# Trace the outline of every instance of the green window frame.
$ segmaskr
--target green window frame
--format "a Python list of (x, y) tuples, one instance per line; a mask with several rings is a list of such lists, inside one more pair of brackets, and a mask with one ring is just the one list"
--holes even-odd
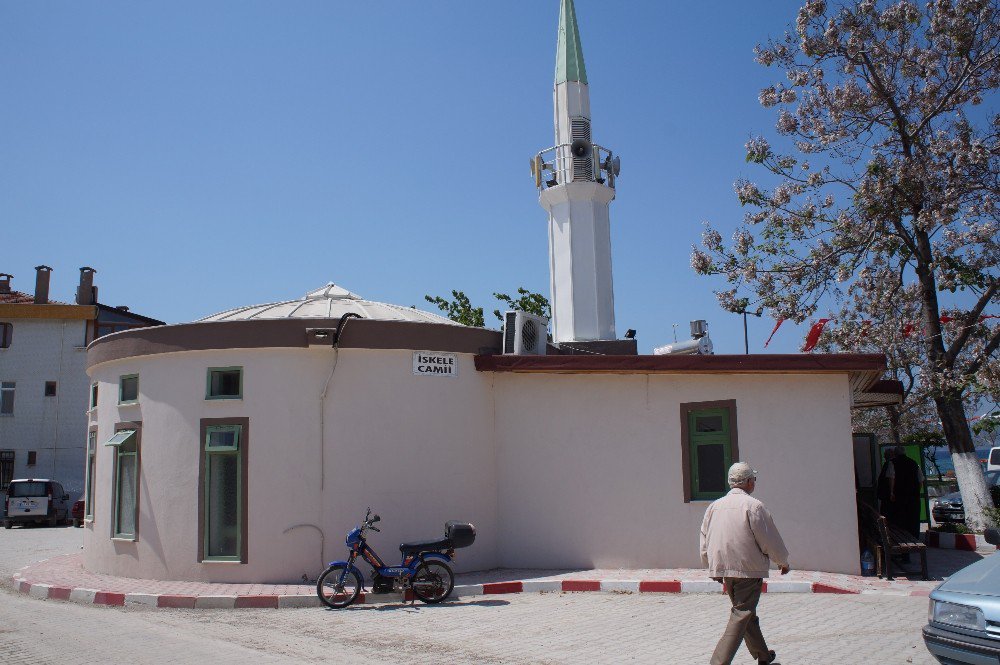
[[(216, 419), (205, 419), (203, 423), (201, 475), (202, 479), (200, 515), (201, 535), (200, 560), (206, 562), (219, 561), (246, 562), (245, 536), (246, 532), (246, 435), (248, 422), (243, 418), (228, 422), (220, 422)], [(210, 420), (217, 424), (205, 424)]]
[[(119, 376), (119, 398), (118, 403), (121, 405), (134, 404), (138, 403), (139, 393), (139, 374), (129, 374)], [(131, 386), (134, 379), (134, 392)]]
[(140, 468), (138, 437), (138, 430), (129, 425), (129, 429), (120, 429), (103, 445), (115, 447), (113, 498), (112, 538), (119, 539), (136, 540), (138, 517), (138, 495)]
[(729, 489), (727, 474), (729, 467), (739, 459), (737, 446), (736, 405), (734, 400), (681, 404), (683, 459), (685, 502), (717, 499), (728, 493)]
[(87, 461), (85, 483), (85, 502), (84, 515), (85, 519), (93, 519), (94, 512), (93, 487), (96, 465), (96, 452), (97, 432), (97, 428), (93, 428), (88, 432), (87, 447)]
[[(218, 400), (243, 399), (243, 367), (239, 366), (232, 367), (209, 367), (207, 371), (205, 400)], [(232, 373), (237, 373), (235, 391), (233, 392)]]

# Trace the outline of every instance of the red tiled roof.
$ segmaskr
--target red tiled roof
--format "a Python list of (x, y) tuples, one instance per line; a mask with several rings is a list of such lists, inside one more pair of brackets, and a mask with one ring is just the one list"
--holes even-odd
[[(0, 293), (0, 304), (34, 304), (34, 295), (16, 291), (12, 291), (9, 293)], [(55, 300), (49, 300), (48, 304), (68, 304)]]

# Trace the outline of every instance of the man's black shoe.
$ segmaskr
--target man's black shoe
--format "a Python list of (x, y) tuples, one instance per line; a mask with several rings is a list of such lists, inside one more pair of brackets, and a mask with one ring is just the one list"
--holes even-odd
[(758, 659), (758, 665), (769, 665), (773, 664), (778, 665), (775, 663), (776, 655), (774, 650), (769, 650), (767, 659)]

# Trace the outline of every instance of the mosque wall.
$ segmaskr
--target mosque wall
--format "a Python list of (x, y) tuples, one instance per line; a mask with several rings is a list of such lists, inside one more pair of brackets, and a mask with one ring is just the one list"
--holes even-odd
[(680, 403), (726, 400), (736, 401), (739, 458), (752, 464), (760, 473), (756, 495), (769, 507), (789, 549), (792, 567), (856, 574), (859, 569), (848, 385), (847, 375), (647, 375), (503, 373), (495, 379), (500, 566), (542, 568), (649, 568), (700, 567), (698, 533), (708, 501), (684, 501)]
[[(389, 564), (397, 562), (399, 542), (440, 537), (446, 519), (470, 520), (479, 528), (476, 545), (458, 552), (457, 571), (510, 567), (699, 567), (698, 530), (708, 501), (684, 502), (680, 404), (733, 399), (736, 405), (739, 458), (760, 470), (758, 496), (769, 506), (789, 547), (794, 567), (852, 573), (858, 570), (848, 379), (846, 374), (693, 375), (689, 374), (561, 374), (476, 372), (472, 353), (455, 353), (457, 376), (416, 375), (413, 350), (341, 349), (299, 347), (163, 353), (98, 363), (89, 370), (99, 385), (99, 404), (91, 419), (98, 431), (93, 520), (85, 527), (85, 564), (91, 571), (135, 577), (226, 582), (299, 582), (303, 574), (314, 579), (328, 561), (345, 558), (344, 536), (369, 506), (382, 515), (383, 533), (371, 533), (371, 543)], [(203, 419), (247, 418), (246, 563), (200, 561), (199, 506)], [(120, 422), (141, 422), (138, 520), (135, 539), (112, 539), (115, 447), (104, 445)], [(242, 400), (205, 400), (208, 367), (243, 367)], [(137, 405), (117, 405), (119, 376), (140, 375)]]
[[(457, 570), (494, 567), (496, 486), (491, 429), (490, 376), (475, 372), (471, 354), (458, 354), (459, 377), (417, 377), (412, 372), (412, 351), (342, 349), (331, 379), (335, 355), (332, 349), (270, 349), (171, 352), (104, 363), (90, 369), (99, 386), (99, 403), (92, 423), (98, 428), (93, 520), (85, 525), (85, 565), (92, 571), (133, 577), (211, 581), (298, 582), (303, 574), (315, 579), (327, 561), (346, 558), (345, 533), (362, 519), (367, 506), (382, 514), (384, 532), (372, 534), (371, 542), (387, 562), (398, 562), (400, 541), (441, 537), (446, 519), (472, 520), (481, 531), (476, 546), (459, 552)], [(201, 420), (223, 418), (248, 418), (244, 452), (248, 467), (246, 563), (199, 561), (199, 463), (202, 450)], [(135, 539), (113, 539), (115, 447), (101, 445), (113, 435), (116, 422), (141, 422), (138, 518)], [(205, 400), (207, 367), (243, 367), (243, 398), (238, 400)], [(139, 404), (126, 406), (116, 405), (120, 375), (139, 374)], [(320, 397), (326, 385), (322, 434), (320, 427)]]

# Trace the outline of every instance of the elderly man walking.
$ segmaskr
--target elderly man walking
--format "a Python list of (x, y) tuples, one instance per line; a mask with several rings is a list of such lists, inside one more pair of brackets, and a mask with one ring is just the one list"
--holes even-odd
[(729, 468), (728, 478), (731, 489), (727, 495), (713, 502), (707, 509), (701, 529), (701, 557), (712, 578), (723, 583), (732, 604), (728, 625), (712, 656), (711, 665), (730, 665), (743, 641), (752, 655), (761, 664), (775, 663), (776, 654), (768, 648), (760, 628), (756, 609), (762, 589), (763, 579), (769, 575), (769, 560), (777, 565), (782, 575), (789, 571), (788, 552), (770, 514), (761, 501), (750, 496), (755, 489), (757, 472), (746, 463), (736, 463)]

